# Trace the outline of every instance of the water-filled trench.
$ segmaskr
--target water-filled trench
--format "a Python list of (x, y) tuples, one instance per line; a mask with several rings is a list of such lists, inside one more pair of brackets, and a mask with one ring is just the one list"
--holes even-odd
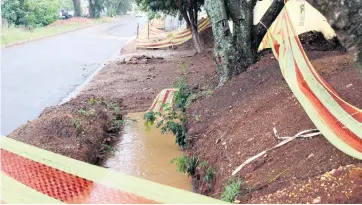
[(114, 146), (115, 150), (114, 155), (107, 160), (104, 165), (110, 169), (135, 176), (166, 185), (190, 191), (192, 190), (191, 179), (184, 174), (177, 171), (176, 165), (169, 162), (174, 158), (180, 156), (183, 154), (179, 147), (175, 143), (175, 137), (171, 134), (161, 134), (160, 129), (154, 127), (150, 130), (146, 130), (143, 119), (144, 113), (134, 113), (128, 114), (128, 118), (137, 120), (136, 122), (129, 120), (126, 122), (119, 142)]

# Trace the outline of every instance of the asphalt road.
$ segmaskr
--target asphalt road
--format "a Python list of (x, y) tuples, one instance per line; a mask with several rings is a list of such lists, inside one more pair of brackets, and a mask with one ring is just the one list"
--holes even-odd
[(21, 125), (36, 118), (44, 108), (58, 104), (81, 85), (90, 75), (103, 66), (104, 62), (116, 57), (124, 44), (136, 35), (137, 22), (142, 27), (146, 22), (146, 18), (139, 18), (128, 16), (123, 19), (99, 25), (84, 29), (63, 34), (53, 37), (1, 50), (1, 135), (6, 135)]

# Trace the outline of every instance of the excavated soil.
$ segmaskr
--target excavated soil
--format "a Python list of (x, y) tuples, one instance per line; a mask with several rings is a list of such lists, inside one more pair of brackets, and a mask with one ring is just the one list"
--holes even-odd
[[(186, 49), (161, 51), (136, 51), (133, 41), (121, 51), (122, 57), (107, 64), (104, 68), (77, 97), (62, 105), (46, 109), (39, 118), (22, 126), (9, 135), (9, 137), (73, 158), (96, 164), (106, 157), (109, 148), (118, 135), (113, 123), (127, 113), (147, 110), (155, 97), (162, 89), (172, 87), (173, 82), (180, 77), (185, 77), (195, 92), (208, 91), (187, 109), (189, 137), (194, 139), (186, 152), (198, 156), (216, 168), (215, 179), (210, 192), (203, 181), (195, 182), (195, 190), (203, 194), (219, 198), (233, 170), (248, 158), (278, 143), (273, 134), (273, 128), (276, 128), (281, 136), (291, 136), (303, 130), (315, 128), (288, 87), (279, 70), (278, 63), (270, 53), (264, 53), (256, 64), (215, 91), (218, 80), (217, 72), (212, 56), (212, 50), (208, 49), (200, 55)], [(362, 163), (347, 156), (335, 148), (321, 135), (312, 139), (296, 140), (271, 152), (245, 167), (237, 174), (245, 183), (244, 190), (248, 194), (239, 195), (235, 202), (244, 203), (362, 203)], [(344, 99), (358, 107), (362, 108), (362, 84), (353, 68), (352, 57), (338, 51), (308, 51), (307, 53), (318, 71), (341, 95)]]
[(123, 119), (121, 115), (114, 109), (120, 105), (115, 101), (113, 102), (98, 98), (87, 98), (79, 97), (68, 102), (62, 105), (46, 108), (37, 119), (29, 122), (23, 125), (11, 133), (8, 137), (57, 153), (76, 159), (94, 164), (100, 163), (106, 156), (111, 142), (117, 139), (117, 133), (118, 129), (114, 129), (114, 121)]
[[(216, 90), (212, 96), (194, 103), (188, 111), (188, 121), (189, 135), (196, 139), (190, 149), (190, 154), (197, 155), (217, 168), (215, 185), (210, 193), (206, 188), (205, 184), (201, 184), (198, 191), (211, 196), (219, 197), (235, 169), (247, 159), (279, 143), (274, 136), (273, 130), (275, 126), (280, 136), (293, 136), (300, 131), (315, 128), (298, 102), (288, 87), (279, 70), (278, 63), (271, 54), (265, 54), (258, 63), (248, 69), (248, 71), (237, 76), (221, 88)], [(246, 183), (248, 193), (237, 197), (237, 202), (252, 203), (312, 203), (316, 197), (322, 203), (353, 203), (362, 201), (362, 170), (356, 168), (358, 180), (353, 182), (347, 177), (340, 179), (341, 189), (328, 183), (318, 180), (321, 175), (333, 169), (352, 164), (357, 164), (356, 167), (360, 167), (362, 163), (344, 154), (333, 146), (323, 137), (319, 136), (311, 139), (301, 140), (296, 140), (263, 156), (245, 167), (236, 175)], [(316, 69), (341, 95), (348, 102), (358, 107), (362, 107), (362, 84), (358, 77), (357, 71), (353, 67), (353, 62), (350, 56), (336, 52), (309, 51), (307, 53)], [(299, 190), (307, 184), (312, 189), (305, 193)], [(349, 192), (346, 194), (339, 194), (344, 189)], [(277, 190), (284, 190), (283, 195)], [(321, 190), (320, 186), (326, 188)]]
[[(190, 84), (204, 84), (217, 83), (216, 74), (213, 68), (213, 62), (211, 56), (211, 51), (196, 55), (193, 51), (172, 52), (168, 51), (135, 51), (134, 45), (129, 45), (129, 52), (122, 52), (126, 57), (108, 63), (103, 69), (89, 84), (82, 92), (68, 102), (62, 105), (46, 108), (36, 120), (30, 121), (12, 132), (8, 137), (60, 154), (76, 159), (94, 164), (101, 164), (104, 159), (111, 154), (113, 143), (119, 139), (118, 130), (113, 128), (115, 120), (120, 119), (127, 113), (133, 112), (146, 111), (156, 96), (162, 89), (171, 87), (175, 80), (182, 76), (187, 77)], [(146, 54), (147, 62), (140, 58), (129, 64), (123, 64), (124, 58), (128, 60), (135, 56), (141, 57), (140, 53)], [(115, 111), (115, 107), (119, 108), (121, 116)], [(129, 53), (134, 51), (138, 53)]]
[(93, 19), (77, 17), (72, 17), (74, 18), (70, 18), (65, 20), (57, 20), (54, 22), (48, 25), (48, 27), (50, 27), (62, 25), (68, 25), (73, 24), (75, 23), (84, 25), (91, 24), (95, 22)]

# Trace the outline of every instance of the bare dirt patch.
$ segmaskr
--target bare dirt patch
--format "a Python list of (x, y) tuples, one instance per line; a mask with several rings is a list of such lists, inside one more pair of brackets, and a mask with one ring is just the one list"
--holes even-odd
[[(147, 110), (158, 93), (163, 89), (170, 88), (177, 78), (184, 75), (188, 80), (189, 84), (198, 87), (204, 87), (204, 89), (210, 85), (212, 88), (217, 82), (217, 75), (210, 51), (205, 51), (204, 53), (196, 55), (193, 51), (174, 52), (162, 51), (148, 51), (142, 55), (134, 53), (125, 57), (120, 57), (120, 59), (109, 64), (103, 69), (85, 89), (80, 95), (96, 95), (108, 99), (122, 99), (122, 111), (127, 112), (138, 112)], [(149, 59), (145, 63), (144, 59)]]
[(77, 17), (72, 17), (74, 18), (70, 18), (65, 20), (57, 20), (54, 22), (48, 25), (48, 27), (58, 26), (63, 25), (70, 25), (76, 23), (80, 24), (85, 25), (91, 24), (95, 22), (93, 19)]
[[(162, 89), (171, 87), (177, 78), (185, 77), (194, 92), (209, 91), (187, 109), (189, 137), (194, 139), (186, 153), (199, 156), (217, 169), (211, 192), (202, 181), (194, 180), (195, 190), (203, 194), (218, 198), (235, 168), (248, 158), (278, 143), (273, 136), (273, 127), (277, 128), (280, 135), (291, 136), (302, 130), (314, 128), (313, 124), (309, 119), (287, 85), (280, 72), (278, 64), (273, 55), (267, 52), (260, 56), (260, 61), (219, 89), (214, 90), (219, 80), (210, 48), (198, 55), (188, 49), (170, 50), (151, 50), (145, 51), (135, 50), (134, 41), (122, 49), (120, 58), (107, 64), (104, 68), (79, 95), (63, 105), (52, 107), (45, 110), (39, 118), (24, 125), (11, 133), (9, 137), (73, 158), (96, 164), (107, 155), (107, 150), (117, 136), (117, 131), (113, 129), (115, 120), (120, 119), (127, 113), (147, 110), (155, 97)], [(347, 156), (335, 148), (322, 136), (311, 139), (297, 140), (271, 152), (247, 166), (237, 174), (246, 184), (248, 194), (237, 196), (238, 202), (255, 203), (351, 203), (362, 202), (361, 163)], [(335, 51), (311, 51), (307, 53), (318, 71), (339, 92), (344, 99), (358, 107), (362, 107), (362, 84), (353, 65), (352, 58), (346, 54)], [(204, 173), (199, 173), (198, 177), (202, 180)], [(117, 113), (115, 107), (120, 108)]]
[[(89, 84), (79, 95), (62, 105), (46, 108), (38, 119), (31, 121), (20, 127), (9, 135), (10, 137), (35, 146), (79, 160), (95, 164), (100, 164), (103, 159), (112, 151), (112, 145), (114, 141), (118, 139), (118, 135), (117, 130), (112, 129), (116, 120), (127, 120), (121, 117), (130, 112), (146, 111), (156, 96), (162, 89), (172, 87), (173, 82), (180, 76), (187, 76), (189, 83), (199, 85), (213, 83), (209, 80), (216, 77), (216, 75), (211, 57), (210, 51), (197, 55), (192, 51), (176, 51), (172, 52), (166, 51), (149, 51), (145, 52), (137, 51), (140, 53), (129, 54), (107, 64), (103, 69)], [(114, 108), (118, 106), (122, 116), (118, 118)], [(125, 59), (130, 62), (135, 62), (131, 64), (122, 64)], [(147, 62), (140, 62), (147, 58)]]
[[(273, 127), (277, 128), (280, 136), (292, 136), (303, 130), (315, 128), (288, 87), (279, 70), (279, 66), (272, 54), (265, 54), (260, 61), (245, 72), (236, 77), (220, 89), (216, 90), (212, 96), (194, 103), (188, 111), (189, 118), (189, 135), (196, 138), (190, 152), (194, 155), (198, 155), (203, 159), (214, 165), (217, 169), (216, 180), (213, 190), (207, 194), (218, 198), (232, 173), (235, 169), (248, 158), (255, 155), (264, 150), (277, 144), (273, 132)], [(252, 191), (246, 195), (237, 197), (240, 202), (251, 202), (256, 203), (269, 202), (273, 203), (304, 202), (302, 193), (301, 195), (297, 189), (295, 198), (291, 201), (289, 195), (285, 197), (274, 197), (272, 201), (262, 200), (264, 196), (275, 193), (279, 190), (286, 189), (290, 193), (289, 186), (311, 180), (316, 182), (314, 178), (341, 166), (360, 163), (338, 150), (323, 137), (318, 137), (307, 140), (297, 140), (271, 152), (247, 166), (237, 174), (242, 179)], [(362, 83), (358, 78), (357, 71), (353, 67), (353, 62), (350, 56), (336, 52), (309, 51), (308, 54), (316, 68), (331, 85), (339, 92), (344, 99), (358, 107), (362, 107)], [(327, 190), (318, 190), (319, 197), (325, 202), (336, 203), (362, 201), (361, 194), (345, 197), (328, 198), (328, 194), (334, 193), (331, 188)], [(361, 184), (349, 184), (351, 189), (360, 190)], [(200, 186), (199, 192), (205, 193), (204, 186)], [(339, 188), (334, 191), (341, 191)]]
[(120, 102), (108, 102), (103, 99), (93, 97), (85, 98), (80, 97), (72, 100), (62, 105), (46, 108), (39, 117), (38, 119), (31, 121), (12, 132), (9, 137), (38, 147), (76, 159), (94, 164), (100, 163), (106, 156), (112, 141), (117, 139), (117, 129), (111, 129), (115, 126), (116, 120), (122, 120), (122, 115), (116, 110)]

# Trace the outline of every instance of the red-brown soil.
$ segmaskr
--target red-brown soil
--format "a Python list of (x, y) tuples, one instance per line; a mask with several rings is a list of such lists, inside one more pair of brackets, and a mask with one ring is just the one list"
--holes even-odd
[(117, 132), (112, 130), (113, 126), (113, 122), (117, 117), (121, 120), (122, 116), (117, 116), (114, 107), (120, 104), (116, 101), (111, 102), (100, 99), (94, 99), (93, 103), (91, 98), (79, 97), (59, 106), (47, 108), (41, 114), (38, 119), (29, 122), (12, 132), (8, 137), (57, 153), (76, 159), (94, 164), (100, 163), (105, 156), (107, 149), (106, 145), (117, 138)]
[[(184, 52), (167, 55), (162, 51), (148, 51), (147, 56), (163, 56), (165, 59), (152, 59), (145, 64), (140, 61), (136, 64), (123, 64), (123, 59), (120, 59), (107, 65), (94, 79), (85, 89), (80, 95), (94, 95), (108, 99), (122, 99), (122, 109), (125, 113), (143, 111), (147, 110), (158, 93), (163, 89), (171, 87), (177, 78), (181, 76), (185, 76), (190, 84), (196, 84), (205, 85), (211, 83), (210, 79), (216, 76), (210, 50), (204, 53), (196, 55), (191, 51)], [(216, 85), (217, 78), (214, 82)]]
[[(76, 98), (65, 104), (46, 109), (39, 118), (20, 127), (8, 136), (24, 142), (74, 158), (91, 163), (98, 163), (105, 155), (104, 144), (109, 145), (118, 134), (112, 130), (112, 123), (116, 117), (115, 111), (109, 106), (110, 102), (120, 107), (122, 114), (147, 110), (154, 98), (162, 89), (171, 87), (174, 81), (181, 76), (186, 78), (195, 92), (208, 91), (187, 109), (189, 136), (195, 138), (187, 152), (199, 156), (217, 169), (211, 193), (207, 191), (203, 182), (195, 189), (204, 194), (219, 198), (233, 170), (249, 157), (277, 144), (272, 132), (275, 126), (281, 136), (291, 136), (302, 130), (315, 128), (288, 87), (279, 70), (278, 64), (271, 53), (264, 54), (260, 61), (219, 89), (214, 90), (218, 82), (217, 73), (210, 48), (200, 55), (186, 49), (161, 51), (136, 51), (133, 41), (120, 52), (126, 56), (109, 63)], [(246, 182), (249, 194), (237, 197), (237, 201), (251, 203), (310, 203), (314, 202), (329, 203), (353, 203), (362, 202), (361, 162), (347, 156), (335, 148), (324, 137), (320, 136), (312, 139), (296, 140), (267, 154), (267, 155), (245, 167), (236, 175)], [(309, 51), (308, 55), (315, 67), (327, 81), (331, 83), (345, 100), (358, 107), (362, 107), (362, 84), (353, 68), (352, 57), (335, 51)], [(124, 57), (126, 62), (133, 56), (143, 54), (150, 56), (160, 56), (165, 59), (152, 58), (146, 62), (140, 59), (124, 64)], [(73, 120), (77, 119), (82, 129), (78, 131)], [(80, 113), (81, 108), (93, 114), (87, 116)], [(93, 98), (106, 103), (91, 103)], [(333, 170), (331, 176), (326, 178), (325, 173)]]
[(94, 23), (94, 20), (93, 19), (77, 17), (74, 17), (69, 19), (63, 20), (57, 20), (54, 22), (48, 25), (48, 27), (63, 25), (68, 25), (76, 23), (85, 25)]
[[(188, 111), (189, 126), (189, 135), (196, 138), (190, 151), (191, 154), (199, 156), (217, 168), (216, 181), (212, 192), (207, 194), (218, 198), (232, 173), (237, 167), (250, 157), (277, 144), (273, 131), (274, 126), (281, 136), (292, 136), (303, 130), (315, 128), (288, 87), (280, 72), (277, 62), (271, 54), (265, 54), (258, 63), (248, 69), (248, 71), (237, 76), (221, 88), (216, 90), (212, 96), (194, 103)], [(312, 186), (319, 191), (309, 197), (321, 197), (321, 203), (362, 202), (362, 183), (348, 183), (349, 178), (343, 179), (354, 192), (351, 196), (334, 195), (341, 189), (330, 189), (329, 185), (325, 183), (327, 190), (318, 189), (315, 178), (333, 169), (343, 166), (361, 163), (344, 154), (333, 146), (322, 136), (312, 139), (302, 140), (296, 140), (271, 152), (243, 168), (237, 175), (246, 182), (248, 187), (254, 191), (244, 196), (239, 196), (238, 200), (242, 202), (262, 203), (266, 202), (275, 203), (301, 203), (312, 202), (297, 190), (292, 190), (296, 193), (291, 200), (288, 194), (279, 197), (275, 192), (284, 189), (291, 193), (290, 187), (298, 187), (312, 180)], [(322, 75), (341, 95), (344, 99), (358, 107), (362, 107), (362, 84), (358, 77), (357, 72), (353, 67), (353, 62), (350, 56), (336, 52), (328, 52), (312, 51), (308, 53), (314, 66)], [(202, 185), (198, 191), (206, 193)], [(328, 194), (336, 196), (330, 198)], [(270, 198), (265, 196), (272, 194)]]
[[(192, 51), (174, 52), (171, 56), (169, 51), (138, 51), (144, 53), (150, 56), (163, 56), (164, 59), (160, 58), (150, 59), (147, 63), (141, 64), (122, 64), (123, 58), (109, 63), (103, 69), (77, 97), (62, 105), (46, 108), (38, 119), (31, 121), (20, 127), (8, 136), (18, 140), (47, 150), (90, 163), (99, 164), (107, 155), (107, 150), (112, 143), (118, 137), (117, 132), (113, 132), (111, 128), (116, 116), (115, 110), (109, 106), (113, 104), (120, 108), (122, 115), (131, 112), (146, 111), (151, 104), (155, 97), (162, 89), (172, 87), (173, 82), (180, 76), (186, 76), (191, 84), (195, 84), (197, 81), (200, 85), (213, 82), (209, 80), (215, 75), (212, 61), (210, 51), (197, 55)], [(97, 103), (93, 105), (90, 103), (92, 98), (106, 103)], [(80, 113), (80, 109), (91, 113), (88, 117)], [(134, 45), (129, 45), (129, 52), (139, 52), (133, 49)], [(75, 122), (76, 120), (81, 127), (80, 131), (77, 132)], [(139, 53), (129, 54), (128, 58)]]

